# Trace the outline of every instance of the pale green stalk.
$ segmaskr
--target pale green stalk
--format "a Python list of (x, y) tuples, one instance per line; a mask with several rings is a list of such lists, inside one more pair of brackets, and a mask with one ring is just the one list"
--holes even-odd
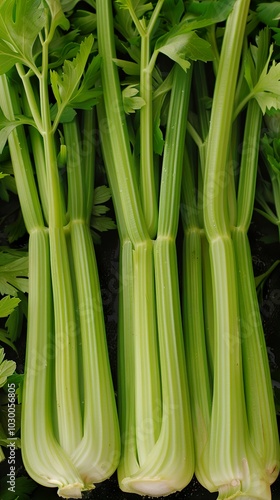
[(143, 27), (140, 32), (141, 40), (140, 80), (140, 95), (145, 102), (144, 106), (140, 110), (140, 192), (143, 210), (150, 237), (153, 238), (157, 235), (158, 210), (157, 195), (155, 181), (153, 127), (153, 81), (152, 79), (153, 65), (151, 67), (151, 39), (154, 27), (163, 4), (165, 0), (159, 0), (153, 12), (152, 17), (147, 26)]
[[(12, 131), (8, 138), (10, 150), (16, 181), (18, 185), (18, 193), (29, 235), (29, 279), (28, 324), (24, 388), (23, 393), (21, 432), (21, 449), (24, 463), (32, 478), (40, 483), (50, 487), (57, 487), (60, 496), (69, 497), (77, 496), (84, 485), (82, 479), (55, 437), (56, 432), (54, 418), (55, 411), (54, 398), (54, 366), (55, 350), (53, 334), (52, 288), (51, 284), (49, 242), (48, 230), (44, 226), (37, 191), (35, 184), (25, 136), (23, 129), (19, 127)], [(9, 87), (5, 76), (1, 76), (0, 104), (7, 117), (12, 120), (18, 105), (17, 96), (12, 87)], [(34, 401), (39, 402), (34, 407)]]
[(56, 392), (58, 429), (58, 439), (62, 447), (70, 454), (77, 448), (82, 436), (82, 422), (81, 422), (77, 349), (77, 330), (70, 270), (64, 228), (66, 217), (60, 186), (57, 161), (57, 154), (55, 146), (54, 133), (51, 122), (48, 89), (48, 39), (42, 43), (42, 71), (39, 83), (39, 89), (43, 134), (43, 140), (46, 171), (47, 186), (49, 201), (49, 225), (50, 255), (52, 279), (55, 326), (56, 348), (55, 366), (56, 380), (55, 388)]
[[(115, 158), (121, 159), (121, 168), (118, 169), (118, 174), (115, 178), (117, 184), (114, 190), (119, 192), (120, 209), (116, 204), (116, 211), (121, 210), (127, 228), (127, 232), (134, 246), (138, 243), (148, 240), (149, 238), (141, 206), (139, 194), (136, 183), (136, 176), (131, 154), (127, 127), (125, 123), (125, 115), (122, 102), (122, 98), (117, 67), (113, 62), (116, 57), (113, 34), (113, 21), (112, 8), (109, 2), (106, 0), (96, 4), (97, 8), (97, 21), (99, 53), (103, 58), (101, 69), (104, 100), (106, 111), (106, 121), (100, 122), (100, 127), (106, 127), (106, 131), (111, 137), (115, 136), (117, 140), (111, 140)], [(115, 174), (111, 173), (115, 163), (107, 165), (107, 174), (111, 185), (110, 177)]]
[(244, 144), (240, 170), (238, 193), (238, 212), (236, 226), (233, 231), (233, 240), (238, 270), (240, 306), (241, 332), (241, 339), (245, 393), (250, 439), (261, 462), (264, 473), (264, 479), (268, 485), (274, 482), (279, 473), (279, 440), (276, 416), (269, 365), (254, 277), (250, 247), (247, 235), (253, 211), (258, 162), (259, 144), (262, 121), (262, 113), (256, 101), (252, 100), (248, 105), (244, 136)]
[(210, 370), (208, 364), (208, 349), (206, 336), (205, 313), (205, 296), (203, 290), (204, 273), (203, 262), (203, 246), (204, 232), (199, 223), (199, 210), (196, 193), (193, 167), (187, 149), (184, 156), (184, 170), (182, 186), (182, 217), (184, 233), (183, 250), (183, 300), (182, 305), (185, 340), (186, 362), (190, 391), (190, 405), (192, 416), (195, 456), (195, 475), (200, 483), (209, 490), (213, 490), (213, 485), (210, 479), (208, 455), (209, 451), (209, 438), (211, 415), (211, 407), (212, 399)]
[(204, 185), (204, 219), (205, 229), (209, 244), (212, 271), (214, 306), (214, 336), (215, 340), (213, 394), (210, 436), (209, 461), (210, 479), (220, 493), (220, 498), (226, 498), (232, 495), (238, 496), (239, 492), (247, 488), (248, 473), (245, 466), (251, 457), (248, 447), (248, 433), (243, 382), (240, 336), (237, 275), (233, 244), (231, 238), (227, 208), (227, 191), (226, 187), (227, 165), (235, 89), (249, 5), (249, 1), (237, 0), (227, 21), (215, 87), (207, 148)]
[[(135, 425), (135, 362), (134, 333), (134, 283), (133, 260), (133, 246), (127, 234), (124, 220), (122, 216), (122, 211), (116, 208), (121, 206), (120, 194), (117, 190), (112, 193), (116, 209), (117, 221), (117, 225), (120, 238), (120, 255), (119, 262), (120, 266), (119, 273), (120, 278), (119, 291), (118, 343), (118, 411), (121, 433), (122, 450), (120, 463), (118, 469), (118, 475), (122, 478), (125, 474), (125, 470), (129, 469), (136, 473), (138, 466), (137, 453), (135, 436), (136, 432)], [(101, 127), (100, 131), (103, 157), (106, 165), (111, 164), (115, 161), (110, 136), (106, 133), (105, 128)], [(106, 119), (104, 103), (100, 102), (97, 107), (98, 117), (98, 122), (104, 124)], [(113, 185), (116, 181), (116, 170), (111, 169), (111, 182)]]
[[(43, 217), (33, 172), (32, 165), (28, 151), (27, 141), (24, 132), (23, 127), (17, 127), (8, 137), (11, 158), (13, 166), (18, 195), (22, 205), (22, 211), (27, 231), (29, 232), (37, 227), (43, 227)], [(8, 78), (4, 75), (0, 75), (0, 106), (8, 120), (13, 121), (15, 113), (19, 112), (19, 99), (13, 87), (9, 85)]]
[[(84, 157), (81, 152), (77, 121), (64, 125), (65, 141), (68, 152), (67, 161), (68, 195), (69, 225), (71, 252), (73, 262), (77, 295), (76, 312), (82, 351), (80, 376), (83, 387), (83, 402), (82, 439), (71, 455), (74, 464), (80, 472), (85, 482), (90, 484), (102, 481), (110, 476), (115, 470), (119, 462), (120, 448), (119, 430), (114, 392), (111, 376), (107, 346), (101, 294), (96, 259), (89, 226), (91, 207), (89, 203), (90, 193), (93, 189), (93, 182), (94, 163), (87, 162), (94, 159), (91, 150), (94, 144), (88, 145)], [(87, 175), (84, 175), (83, 166), (87, 167)], [(88, 184), (91, 178), (92, 183)]]
[(26, 352), (25, 374), (22, 407), (21, 434), (21, 450), (25, 466), (32, 478), (39, 483), (49, 487), (57, 487), (59, 496), (67, 498), (79, 497), (79, 493), (84, 486), (83, 481), (79, 473), (72, 463), (70, 458), (56, 440), (53, 421), (53, 415), (56, 411), (53, 399), (55, 350), (53, 332), (52, 291), (50, 269), (49, 240), (48, 233), (44, 228), (39, 228), (31, 232), (29, 240), (29, 286), (28, 309), (28, 326)]

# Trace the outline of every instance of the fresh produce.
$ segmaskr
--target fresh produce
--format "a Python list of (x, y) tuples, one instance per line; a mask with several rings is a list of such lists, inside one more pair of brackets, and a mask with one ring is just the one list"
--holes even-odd
[[(249, 235), (254, 208), (279, 227), (279, 126), (280, 93), (279, 36), (280, 2), (265, 3), (252, 0), (25, 0), (3, 0), (0, 5), (0, 159), (3, 165), (0, 194), (8, 199), (7, 188), (19, 197), (20, 210), (14, 226), (9, 228), (10, 241), (27, 231), (29, 259), (27, 337), (20, 438), (23, 461), (28, 474), (42, 486), (58, 488), (58, 494), (66, 498), (78, 498), (117, 471), (118, 486), (123, 492), (158, 497), (183, 490), (195, 476), (203, 487), (218, 494), (218, 499), (271, 499), (271, 486), (279, 475), (280, 451), (274, 395), (253, 267)], [(95, 245), (98, 240), (94, 216), (99, 229), (117, 228), (119, 239), (119, 282), (117, 407), (109, 362)], [(96, 185), (96, 166), (102, 166), (110, 188)], [(117, 226), (105, 216), (111, 192)], [(2, 340), (14, 350), (16, 337), (2, 331)], [(15, 300), (24, 305), (24, 290), (16, 286)]]
[[(204, 140), (205, 151), (201, 155), (199, 179), (203, 190), (203, 205), (199, 207), (194, 196), (195, 174), (190, 155), (186, 152), (186, 165), (189, 184), (192, 188), (189, 193), (186, 179), (183, 190), (185, 237), (185, 320), (187, 364), (189, 370), (197, 463), (196, 475), (204, 486), (211, 491), (219, 491), (219, 498), (271, 498), (270, 484), (274, 482), (279, 472), (279, 441), (271, 380), (252, 267), (252, 261), (247, 234), (253, 211), (262, 120), (262, 109), (266, 109), (264, 95), (260, 96), (262, 80), (267, 69), (270, 48), (267, 29), (258, 33), (256, 45), (246, 46), (244, 53), (244, 63), (239, 74), (243, 36), (240, 30), (245, 29), (249, 3), (237, 1), (227, 21), (216, 78), (208, 132)], [(242, 118), (246, 124), (241, 126), (239, 113), (247, 100), (248, 95), (251, 99)], [(197, 311), (199, 323), (195, 322), (191, 316), (193, 310)], [(273, 97), (267, 88), (267, 106)], [(243, 144), (238, 154), (238, 140)], [(210, 304), (207, 296), (213, 291)], [(211, 275), (206, 270), (210, 265)], [(250, 85), (256, 90), (250, 92)]]
[[(40, 484), (58, 488), (58, 494), (66, 498), (81, 498), (81, 491), (93, 488), (95, 483), (102, 481), (113, 473), (119, 461), (119, 432), (114, 393), (109, 364), (98, 274), (90, 227), (94, 187), (94, 142), (89, 138), (94, 126), (93, 106), (99, 93), (94, 87), (101, 59), (94, 52), (94, 40), (92, 34), (81, 40), (70, 26), (59, 1), (42, 2), (38, 0), (22, 2), (8, 0), (1, 3), (0, 16), (1, 55), (0, 102), (2, 117), (2, 148), (7, 138), (19, 198), (26, 228), (29, 234), (29, 270), (28, 325), (21, 428), (21, 447), (24, 464), (29, 475)], [(78, 118), (75, 109), (82, 110)]]

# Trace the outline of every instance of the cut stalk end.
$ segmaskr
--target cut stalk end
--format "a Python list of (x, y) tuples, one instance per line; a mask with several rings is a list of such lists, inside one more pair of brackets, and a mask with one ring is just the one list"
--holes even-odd
[(82, 491), (94, 489), (95, 487), (94, 485), (90, 485), (86, 486), (82, 483), (72, 483), (74, 484), (65, 485), (59, 488), (58, 491), (58, 496), (64, 498), (68, 498), (72, 499), (77, 498), (82, 498)]

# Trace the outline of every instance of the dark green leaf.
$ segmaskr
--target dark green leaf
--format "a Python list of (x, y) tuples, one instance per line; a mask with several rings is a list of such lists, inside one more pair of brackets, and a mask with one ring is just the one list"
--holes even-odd
[(153, 129), (154, 135), (154, 144), (153, 142), (154, 148), (154, 152), (159, 155), (162, 155), (164, 146), (164, 139), (162, 131), (160, 127), (160, 122), (158, 119), (157, 122), (154, 123), (154, 131)]
[[(58, 104), (58, 108), (62, 108), (69, 106), (74, 107), (74, 101), (77, 100), (82, 87), (81, 81), (92, 49), (93, 43), (93, 36), (90, 35), (81, 43), (79, 51), (77, 55), (72, 61), (66, 60), (63, 65), (62, 74), (55, 71), (51, 71), (50, 76), (52, 89), (55, 97)], [(86, 96), (84, 101), (88, 100), (88, 96)]]
[(20, 477), (16, 477), (15, 482), (15, 493), (7, 490), (7, 479), (5, 476), (1, 481), (0, 485), (1, 487), (1, 491), (3, 491), (3, 495), (0, 500), (30, 500), (30, 494), (36, 489), (38, 485), (31, 478), (22, 476)]
[(94, 32), (96, 29), (97, 25), (96, 14), (92, 12), (85, 10), (78, 9), (78, 10), (74, 12), (73, 16), (71, 16), (71, 21), (75, 28), (79, 30), (79, 32), (83, 35), (87, 35)]
[(260, 3), (257, 7), (257, 9), (256, 9), (259, 20), (269, 27), (277, 27), (279, 22), (280, 16), (280, 1), (275, 1), (277, 2), (265, 3)]
[(187, 16), (186, 23), (191, 30), (201, 28), (222, 22), (226, 20), (233, 8), (235, 0), (190, 0), (187, 4), (186, 9), (187, 13), (192, 15)]
[(20, 299), (15, 297), (5, 296), (0, 301), (0, 318), (3, 318), (9, 316), (14, 310), (18, 305), (20, 301)]
[(45, 0), (45, 1), (48, 5), (50, 11), (51, 17), (51, 24), (49, 30), (49, 39), (52, 39), (55, 31), (58, 27), (60, 27), (65, 30), (69, 28), (70, 27), (70, 23), (69, 21), (64, 14), (61, 6), (61, 2), (58, 0)]
[(0, 294), (4, 295), (8, 295), (17, 296), (19, 290), (25, 293), (28, 291), (28, 256), (23, 256), (25, 252), (18, 252), (13, 250), (9, 251), (2, 250), (0, 253)]
[(128, 75), (135, 76), (140, 74), (140, 68), (138, 64), (130, 61), (118, 59), (114, 59), (115, 64), (119, 67)]
[(160, 15), (164, 18), (173, 26), (177, 25), (180, 21), (184, 12), (184, 4), (183, 0), (165, 0)]
[[(0, 387), (4, 386), (6, 382), (8, 377), (13, 374), (16, 368), (16, 363), (13, 361), (4, 359), (5, 357), (4, 349), (0, 347)], [(4, 299), (3, 298), (0, 302), (1, 305), (1, 303)]]
[(17, 126), (22, 125), (28, 124), (29, 125), (34, 125), (34, 124), (33, 120), (32, 120), (27, 117), (19, 115), (15, 117), (15, 120), (11, 121), (6, 118), (1, 109), (0, 110), (0, 154), (1, 154), (5, 146), (7, 141), (10, 134)]
[[(5, 326), (7, 330), (8, 335), (12, 342), (15, 342), (19, 337), (22, 331), (23, 319), (23, 309), (21, 306), (21, 300), (18, 306), (14, 310), (9, 316), (5, 324)], [(22, 294), (19, 299), (22, 300)]]
[(6, 225), (5, 228), (5, 234), (7, 235), (8, 241), (9, 243), (13, 243), (26, 234), (26, 229), (24, 221), (21, 210), (19, 210), (16, 219), (12, 222)]
[(190, 60), (200, 60), (205, 61), (212, 60), (213, 58), (212, 50), (210, 44), (205, 40), (201, 38), (194, 32), (182, 33), (175, 36), (171, 36), (168, 34), (162, 37), (157, 41), (155, 49), (156, 50), (166, 55), (171, 59), (176, 62), (186, 71), (190, 65)]
[(17, 354), (17, 349), (13, 342), (10, 339), (6, 330), (2, 329), (0, 329), (0, 342), (1, 344), (5, 344), (12, 348)]
[(116, 0), (116, 2), (122, 10), (123, 9), (131, 9), (135, 12), (136, 16), (140, 19), (147, 12), (153, 9), (153, 3), (148, 0)]
[(27, 0), (19, 2), (15, 0), (2, 0), (0, 7), (0, 51), (1, 59), (3, 53), (3, 65), (0, 72), (3, 72), (3, 67), (7, 67), (7, 59), (5, 63), (5, 57), (7, 57), (7, 47), (14, 52), (11, 62), (10, 68), (18, 61), (24, 62), (28, 66), (34, 66), (34, 61), (33, 46), (39, 34), (47, 22), (47, 14), (43, 0)]

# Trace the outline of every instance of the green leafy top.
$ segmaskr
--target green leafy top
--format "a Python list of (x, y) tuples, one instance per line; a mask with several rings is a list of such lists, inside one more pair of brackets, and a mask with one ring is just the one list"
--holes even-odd
[(105, 215), (111, 209), (105, 205), (103, 205), (111, 199), (111, 191), (109, 187), (103, 185), (95, 188), (94, 191), (94, 196), (91, 221), (91, 227), (93, 239), (95, 243), (100, 243), (100, 237), (96, 231), (101, 232), (108, 231), (106, 230), (116, 229), (116, 225), (112, 218)]
[(247, 89), (243, 86), (242, 97), (238, 96), (236, 105), (235, 118), (251, 98), (255, 98), (258, 103), (264, 115), (270, 109), (280, 109), (280, 63), (276, 63), (272, 58), (274, 46), (269, 44), (269, 32), (267, 28), (261, 30), (256, 38), (256, 44), (251, 44), (246, 51), (244, 66), (244, 75), (247, 85)]
[(276, 2), (267, 3), (269, 2), (263, 2), (258, 4), (256, 10), (259, 20), (265, 24), (266, 26), (273, 27), (277, 27), (280, 19), (280, 5), (279, 1), (274, 1)]
[(4, 359), (5, 357), (4, 349), (0, 347), (0, 387), (3, 387), (7, 381), (8, 377), (13, 374), (16, 368), (16, 363), (13, 361)]
[(15, 297), (18, 295), (18, 291), (24, 292), (28, 292), (28, 256), (26, 252), (18, 251), (11, 250), (3, 247), (0, 251), (0, 294), (5, 295), (10, 295)]

